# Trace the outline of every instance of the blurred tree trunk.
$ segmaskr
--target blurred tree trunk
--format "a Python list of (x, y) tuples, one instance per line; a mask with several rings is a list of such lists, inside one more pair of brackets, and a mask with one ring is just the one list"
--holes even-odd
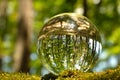
[(87, 13), (88, 9), (87, 11), (88, 7), (87, 4), (87, 0), (83, 0), (83, 7), (84, 11), (83, 15), (87, 17), (88, 16)]
[(7, 26), (7, 15), (6, 10), (7, 12), (8, 1), (6, 0), (2, 0), (0, 4), (0, 46), (1, 44), (0, 51), (0, 69), (1, 71), (2, 63), (2, 54), (3, 56), (2, 49), (2, 44), (3, 38), (5, 34), (5, 30)]
[(17, 41), (15, 50), (14, 54), (13, 58), (14, 56), (14, 63), (13, 67), (14, 71), (16, 71), (29, 72), (29, 65), (30, 57), (31, 49), (30, 51), (31, 41), (32, 32), (33, 16), (32, 1), (33, 0), (19, 0), (19, 13), (18, 26), (18, 30)]

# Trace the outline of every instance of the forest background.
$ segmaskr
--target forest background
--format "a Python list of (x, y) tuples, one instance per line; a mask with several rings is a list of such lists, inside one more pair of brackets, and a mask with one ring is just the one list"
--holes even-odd
[(38, 55), (37, 54), (37, 40), (39, 32), (41, 28), (45, 22), (47, 20), (51, 17), (60, 13), (69, 12), (74, 12), (78, 13), (87, 17), (96, 25), (100, 32), (102, 37), (102, 44), (103, 48), (102, 52), (99, 57), (100, 58), (98, 62), (92, 70), (98, 72), (106, 70), (111, 68), (115, 68), (120, 65), (120, 14), (120, 0), (0, 0), (0, 71), (9, 72), (28, 72), (32, 74), (36, 74), (41, 75), (48, 73), (48, 71), (40, 64), (40, 60)]

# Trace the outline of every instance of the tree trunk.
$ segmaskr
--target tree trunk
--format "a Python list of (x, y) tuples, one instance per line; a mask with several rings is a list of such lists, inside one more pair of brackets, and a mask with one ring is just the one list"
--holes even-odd
[[(6, 10), (7, 12), (7, 8), (8, 4), (7, 6), (8, 2), (7, 0), (2, 0), (0, 4), (0, 41), (0, 45), (3, 45), (1, 43), (2, 43), (4, 35), (5, 35), (5, 31), (7, 30), (5, 30), (7, 26), (7, 15)], [(2, 53), (2, 48), (4, 47), (0, 46), (0, 71), (2, 67), (2, 55), (5, 53)]]
[(83, 15), (87, 17), (88, 15), (87, 14), (88, 8), (87, 4), (87, 0), (83, 0), (83, 5), (84, 11)]
[(14, 59), (14, 66), (13, 64), (14, 71), (16, 71), (29, 72), (29, 65), (30, 57), (29, 59), (30, 55), (30, 51), (31, 41), (32, 31), (33, 15), (32, 4), (32, 0), (19, 0), (19, 12), (18, 27), (18, 31), (17, 40), (14, 56), (13, 55)]

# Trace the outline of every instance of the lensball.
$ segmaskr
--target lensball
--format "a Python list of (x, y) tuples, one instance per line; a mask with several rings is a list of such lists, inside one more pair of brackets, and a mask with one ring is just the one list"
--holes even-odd
[(87, 18), (76, 13), (62, 13), (51, 18), (46, 22), (40, 31), (38, 39), (38, 51), (41, 62), (48, 70), (54, 74), (58, 74), (63, 71), (66, 70), (79, 70), (83, 72), (85, 72), (92, 68), (98, 59), (99, 55), (100, 54), (102, 49), (100, 33), (99, 32), (95, 25)]

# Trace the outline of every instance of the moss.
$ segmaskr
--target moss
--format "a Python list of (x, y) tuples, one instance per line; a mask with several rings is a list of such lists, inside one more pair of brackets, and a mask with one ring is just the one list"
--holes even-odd
[(113, 70), (109, 70), (102, 72), (88, 72), (84, 73), (79, 71), (80, 70), (67, 70), (59, 74), (58, 76), (54, 77), (52, 77), (56, 75), (52, 75), (51, 77), (51, 74), (48, 74), (43, 77), (47, 77), (43, 79), (43, 78), (41, 79), (46, 80), (56, 80), (54, 79), (59, 80), (120, 80), (120, 67), (118, 68)]
[(68, 70), (63, 72), (64, 73), (61, 73), (57, 79), (58, 80), (120, 80), (120, 66), (119, 68), (112, 70), (108, 70), (104, 72), (96, 72), (84, 73), (77, 70), (76, 71), (72, 71)]
[(32, 75), (21, 73), (8, 73), (0, 72), (0, 80), (40, 80), (42, 78), (34, 75)]
[(21, 73), (4, 73), (0, 72), (0, 80), (120, 80), (120, 67), (116, 68), (118, 69), (111, 70), (113, 69), (102, 72), (88, 72), (84, 73), (79, 71), (80, 70), (67, 70), (63, 72), (58, 75), (54, 75), (50, 73), (45, 75), (45, 76), (42, 77), (38, 76), (32, 75)]

